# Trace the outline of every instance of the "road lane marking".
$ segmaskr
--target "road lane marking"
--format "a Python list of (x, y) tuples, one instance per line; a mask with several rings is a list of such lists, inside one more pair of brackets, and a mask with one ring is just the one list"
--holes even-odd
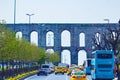
[(66, 80), (68, 80), (68, 76), (66, 74)]
[(45, 80), (47, 80), (55, 74), (52, 74), (48, 76)]

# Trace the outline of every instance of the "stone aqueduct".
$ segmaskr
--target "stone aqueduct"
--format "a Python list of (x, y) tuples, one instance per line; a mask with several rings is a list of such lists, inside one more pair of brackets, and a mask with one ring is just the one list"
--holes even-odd
[[(15, 34), (20, 33), (20, 34), (17, 35), (21, 36), (23, 38), (24, 38), (30, 42), (33, 40), (34, 42), (34, 38), (38, 38), (36, 40), (36, 45), (43, 48), (47, 50), (49, 49), (54, 51), (58, 51), (61, 58), (61, 62), (71, 64), (82, 64), (84, 59), (85, 61), (87, 58), (91, 58), (91, 53), (93, 50), (93, 43), (92, 38), (95, 37), (96, 33), (102, 34), (103, 32), (107, 32), (107, 28), (110, 27), (114, 29), (114, 28), (118, 27), (118, 25), (117, 23), (105, 24), (100, 23), (98, 24), (87, 24), (73, 23), (75, 24), (67, 23), (42, 23), (38, 24), (7, 24), (7, 28), (10, 28), (17, 33)], [(35, 36), (33, 39), (30, 37)], [(36, 34), (31, 34), (34, 33)], [(49, 32), (50, 34), (48, 34)], [(51, 36), (49, 35), (51, 34)], [(63, 43), (65, 44), (62, 44)]]

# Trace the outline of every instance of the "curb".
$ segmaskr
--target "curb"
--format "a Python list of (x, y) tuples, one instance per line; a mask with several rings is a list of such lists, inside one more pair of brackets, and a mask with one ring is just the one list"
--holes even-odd
[(37, 73), (33, 73), (33, 74), (28, 75), (19, 79), (19, 80), (23, 80), (27, 78), (36, 74)]

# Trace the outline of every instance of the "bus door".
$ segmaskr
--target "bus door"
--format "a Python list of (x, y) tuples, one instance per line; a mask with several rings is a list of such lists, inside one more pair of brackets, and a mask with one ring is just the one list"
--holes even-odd
[(93, 79), (97, 78), (95, 76), (95, 71), (96, 73), (95, 68), (95, 59), (92, 59), (91, 62), (91, 75), (92, 79)]

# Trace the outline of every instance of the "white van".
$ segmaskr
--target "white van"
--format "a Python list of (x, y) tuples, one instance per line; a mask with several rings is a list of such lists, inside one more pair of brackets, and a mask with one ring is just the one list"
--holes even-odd
[(41, 67), (41, 69), (43, 69), (47, 71), (47, 73), (50, 73), (48, 74), (52, 73), (51, 68), (50, 70), (50, 65), (48, 64), (42, 64)]

